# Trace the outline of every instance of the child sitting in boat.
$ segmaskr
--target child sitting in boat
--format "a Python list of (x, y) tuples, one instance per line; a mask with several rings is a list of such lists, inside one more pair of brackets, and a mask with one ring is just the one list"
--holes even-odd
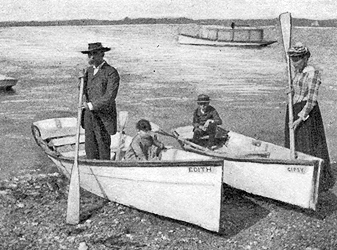
[(194, 133), (193, 138), (193, 142), (197, 144), (201, 145), (201, 138), (207, 135), (209, 136), (207, 147), (211, 150), (215, 143), (215, 138), (217, 130), (217, 126), (222, 124), (222, 121), (217, 111), (213, 106), (209, 105), (210, 101), (209, 96), (204, 94), (200, 94), (197, 99), (198, 107), (194, 112), (193, 117), (193, 127), (194, 127), (193, 131)]
[(143, 161), (157, 159), (159, 157), (161, 150), (165, 148), (164, 144), (162, 142), (158, 141), (156, 136), (152, 136), (151, 131), (151, 125), (149, 121), (144, 119), (142, 119), (137, 122), (136, 127), (138, 131), (136, 136), (132, 140), (130, 145), (126, 152), (124, 159), (127, 161)]

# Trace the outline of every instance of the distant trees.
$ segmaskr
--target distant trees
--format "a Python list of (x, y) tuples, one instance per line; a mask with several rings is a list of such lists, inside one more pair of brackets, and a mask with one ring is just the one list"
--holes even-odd
[[(42, 21), (32, 21), (0, 22), (0, 27), (27, 26), (66, 26), (71, 25), (75, 26), (96, 25), (112, 25), (135, 24), (186, 24), (209, 25), (214, 25), (231, 26), (232, 23), (235, 23), (235, 26), (265, 26), (278, 25), (278, 19), (238, 19), (234, 20), (218, 19), (211, 19), (195, 20), (183, 17), (179, 18), (138, 18), (134, 19), (127, 17), (123, 19), (119, 20), (102, 20), (90, 19), (68, 20)], [(318, 23), (320, 27), (337, 27), (337, 19), (323, 20), (313, 20), (309, 19), (293, 18), (293, 26), (311, 26)]]

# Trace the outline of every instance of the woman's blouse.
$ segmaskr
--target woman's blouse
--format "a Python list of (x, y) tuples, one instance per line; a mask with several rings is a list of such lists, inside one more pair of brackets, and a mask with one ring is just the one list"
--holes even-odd
[(305, 121), (309, 116), (309, 114), (313, 108), (317, 103), (318, 94), (318, 90), (321, 83), (321, 76), (320, 72), (311, 66), (306, 66), (302, 72), (295, 72), (295, 75), (293, 79), (293, 88), (294, 92), (293, 97), (293, 104), (300, 103), (298, 102), (306, 101), (306, 103), (302, 110), (298, 113), (298, 117), (300, 117)]

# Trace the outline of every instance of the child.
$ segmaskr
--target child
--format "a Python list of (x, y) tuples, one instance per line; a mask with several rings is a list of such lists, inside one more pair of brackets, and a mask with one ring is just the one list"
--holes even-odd
[(125, 155), (125, 160), (130, 161), (134, 160), (143, 161), (154, 159), (159, 156), (161, 150), (165, 148), (164, 144), (157, 140), (156, 136), (152, 136), (150, 133), (151, 129), (151, 125), (149, 121), (144, 119), (140, 119), (136, 125), (136, 129), (138, 130), (137, 134), (133, 139)]
[(199, 106), (194, 112), (193, 117), (193, 125), (194, 129), (193, 142), (200, 145), (200, 138), (206, 135), (209, 135), (209, 138), (207, 147), (210, 149), (214, 146), (217, 127), (217, 125), (221, 125), (222, 121), (218, 113), (215, 108), (209, 105), (210, 101), (209, 95), (201, 94), (198, 97), (197, 102)]

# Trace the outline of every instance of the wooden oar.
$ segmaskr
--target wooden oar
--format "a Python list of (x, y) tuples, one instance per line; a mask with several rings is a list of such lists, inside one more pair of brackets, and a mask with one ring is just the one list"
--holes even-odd
[(118, 145), (116, 152), (116, 160), (120, 160), (121, 158), (121, 148), (122, 140), (124, 132), (125, 127), (128, 119), (128, 112), (126, 111), (120, 111), (119, 114), (119, 130), (120, 135)]
[(175, 131), (172, 134), (167, 132), (162, 129), (157, 125), (151, 122), (152, 131), (166, 136), (172, 137), (185, 144), (191, 146), (189, 147), (194, 148), (207, 153), (213, 156), (218, 157), (226, 157), (224, 156), (233, 157), (247, 157), (256, 156), (265, 157), (269, 157), (270, 153), (266, 151), (250, 151), (240, 152), (240, 154), (234, 155), (224, 152), (216, 152), (211, 150), (207, 148), (194, 143), (188, 140), (183, 138)]
[(206, 150), (210, 150), (187, 140), (181, 137), (176, 133), (177, 134), (172, 134), (167, 132), (162, 129), (156, 124), (152, 122), (150, 122), (152, 130), (151, 131), (156, 133), (161, 134), (165, 136), (171, 137), (177, 140), (186, 144), (188, 144), (194, 147), (205, 151)]
[(79, 96), (78, 105), (77, 130), (75, 140), (75, 152), (74, 163), (72, 167), (70, 181), (69, 191), (68, 195), (67, 212), (66, 222), (69, 224), (78, 224), (80, 219), (80, 184), (79, 165), (78, 161), (79, 155), (79, 143), (81, 124), (82, 106), (82, 102), (84, 87), (84, 79), (85, 78), (81, 77), (80, 84)]
[(291, 14), (288, 12), (284, 13), (282, 13), (279, 17), (280, 23), (283, 42), (286, 57), (288, 73), (288, 82), (289, 86), (288, 101), (289, 124), (289, 130), (290, 152), (290, 158), (295, 159), (295, 142), (294, 129), (292, 125), (293, 121), (293, 103), (292, 84), (291, 65), (289, 56), (287, 52), (289, 49), (291, 45), (291, 39), (292, 21)]

